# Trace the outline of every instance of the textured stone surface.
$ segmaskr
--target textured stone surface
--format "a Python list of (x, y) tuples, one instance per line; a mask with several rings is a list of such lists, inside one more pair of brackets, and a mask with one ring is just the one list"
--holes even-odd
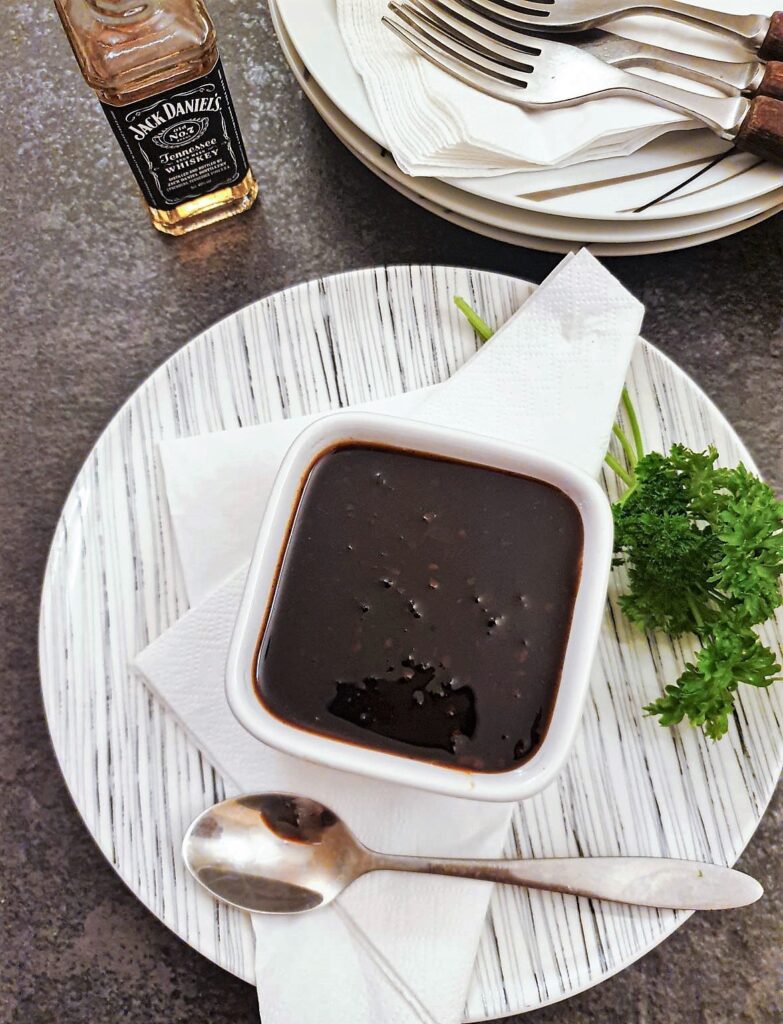
[[(300, 94), (277, 48), (264, 7), (246, 0), (212, 0), (224, 58), (247, 143), (262, 189), (262, 201), (251, 215), (182, 240), (165, 239), (149, 228), (128, 172), (100, 111), (81, 80), (51, 5), (7, 0), (0, 9), (2, 119), (0, 253), (2, 359), (0, 421), (2, 712), (0, 719), (0, 1022), (11, 1024), (80, 1024), (87, 1021), (248, 1023), (257, 1020), (253, 990), (210, 964), (171, 935), (125, 890), (92, 842), (69, 799), (49, 744), (38, 688), (36, 656), (37, 603), (48, 544), (71, 480), (95, 438), (127, 395), (168, 355), (210, 322), (271, 291), (320, 274), (382, 263), (437, 262), (478, 266), (541, 280), (558, 258), (506, 246), (464, 232), (429, 215), (391, 191), (347, 153)], [(609, 262), (612, 270), (648, 305), (645, 335), (691, 372), (731, 418), (777, 486), (783, 484), (782, 434), (783, 332), (780, 276), (783, 219), (775, 219), (738, 236), (682, 253)], [(779, 842), (783, 803), (779, 794), (741, 863), (765, 883), (768, 898), (746, 911), (720, 916), (697, 915), (665, 944), (615, 979), (564, 1004), (528, 1015), (529, 1024), (569, 1020), (570, 1024), (779, 1024), (783, 1019), (783, 851)]]

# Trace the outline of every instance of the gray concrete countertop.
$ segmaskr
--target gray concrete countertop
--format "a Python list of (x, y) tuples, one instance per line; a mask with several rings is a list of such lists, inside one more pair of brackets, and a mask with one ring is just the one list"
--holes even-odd
[[(0, 8), (2, 118), (0, 124), (2, 361), (0, 419), (2, 710), (0, 723), (0, 1021), (9, 1024), (80, 1024), (86, 1022), (250, 1024), (258, 1019), (253, 989), (223, 972), (176, 939), (126, 890), (92, 842), (68, 796), (50, 745), (39, 693), (36, 652), (37, 604), (48, 544), (71, 481), (98, 434), (125, 398), (167, 356), (214, 320), (265, 294), (314, 276), (370, 265), (415, 262), (470, 265), (541, 280), (558, 258), (475, 237), (426, 213), (385, 186), (346, 152), (301, 94), (276, 45), (264, 4), (236, 0), (212, 0), (223, 58), (263, 196), (252, 214), (179, 240), (163, 238), (148, 225), (130, 174), (92, 95), (83, 83), (51, 5), (8, 0)], [(780, 277), (783, 260), (783, 217), (731, 238), (681, 253), (608, 261), (611, 269), (648, 305), (645, 335), (693, 375), (729, 416), (777, 487), (783, 484), (780, 438), (783, 433), (783, 331)], [(767, 899), (744, 912), (696, 916), (644, 960), (595, 990), (528, 1016), (525, 1024), (681, 1024), (779, 1024), (783, 1019), (783, 802), (780, 792), (740, 863), (764, 883)]]

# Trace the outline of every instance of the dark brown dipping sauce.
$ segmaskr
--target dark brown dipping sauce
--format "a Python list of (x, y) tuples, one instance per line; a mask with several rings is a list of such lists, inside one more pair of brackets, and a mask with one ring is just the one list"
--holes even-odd
[(319, 457), (306, 479), (292, 525), (269, 615), (261, 638), (256, 669), (257, 688), (262, 701), (277, 716), (301, 728), (360, 745), (461, 769), (496, 772), (515, 768), (535, 751), (545, 734), (558, 686), (581, 569), (583, 530), (580, 512), (567, 494), (542, 481), (484, 467), (400, 450), (358, 444), (336, 448)]

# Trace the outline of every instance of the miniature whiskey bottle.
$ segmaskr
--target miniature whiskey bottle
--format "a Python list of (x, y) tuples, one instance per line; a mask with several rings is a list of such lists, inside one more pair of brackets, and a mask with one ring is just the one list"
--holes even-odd
[(217, 48), (214, 28), (201, 0), (55, 0), (55, 4), (85, 79), (96, 92), (110, 124), (136, 178), (156, 229), (177, 236), (251, 208), (259, 190), (249, 165)]

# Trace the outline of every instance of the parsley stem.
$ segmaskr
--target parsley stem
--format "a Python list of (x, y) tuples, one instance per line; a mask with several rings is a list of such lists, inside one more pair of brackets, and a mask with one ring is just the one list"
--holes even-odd
[(703, 626), (703, 620), (692, 594), (688, 593), (687, 596), (687, 602), (696, 625), (700, 628)]
[(494, 333), (493, 329), (481, 318), (463, 298), (455, 296), (453, 301), (457, 307), (463, 314), (473, 328), (483, 341), (487, 341)]
[(629, 440), (619, 424), (615, 423), (612, 428), (613, 433), (620, 443), (626, 456), (630, 468), (632, 471), (637, 462), (637, 456)]
[(624, 481), (629, 488), (633, 486), (635, 482), (634, 478), (619, 462), (611, 453), (607, 453), (604, 458), (607, 465), (615, 472), (618, 477)]
[(628, 391), (625, 386), (622, 391), (622, 403), (629, 421), (636, 448), (637, 456), (637, 460), (641, 460), (644, 456), (644, 446), (640, 426), (636, 412)]

